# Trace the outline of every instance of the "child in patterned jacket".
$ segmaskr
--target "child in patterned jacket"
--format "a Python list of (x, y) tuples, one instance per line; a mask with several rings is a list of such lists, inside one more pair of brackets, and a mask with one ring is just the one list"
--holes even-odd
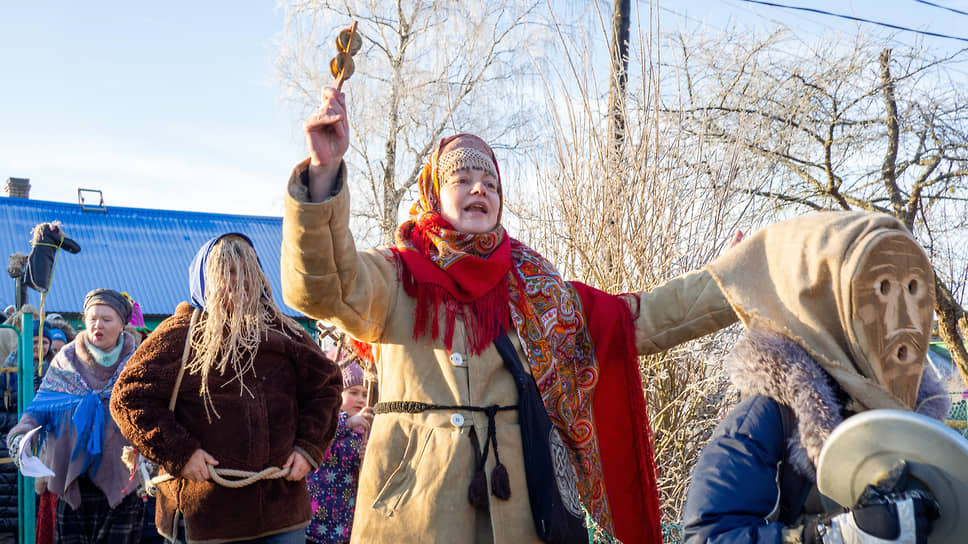
[[(372, 409), (366, 406), (366, 392), (363, 382), (363, 371), (354, 357), (340, 364), (343, 377), (342, 404), (336, 436), (319, 468), (307, 477), (307, 484), (312, 498), (313, 518), (307, 528), (307, 541), (323, 544), (341, 544), (349, 542), (353, 519), (360, 467), (366, 444), (366, 439), (373, 416)], [(338, 360), (335, 351), (327, 354), (332, 360)]]

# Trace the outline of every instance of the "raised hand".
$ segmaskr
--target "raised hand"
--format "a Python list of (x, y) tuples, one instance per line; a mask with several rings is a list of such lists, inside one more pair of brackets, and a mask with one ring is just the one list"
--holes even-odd
[(358, 413), (346, 419), (346, 423), (347, 427), (358, 432), (364, 433), (368, 432), (372, 424), (373, 416), (372, 408), (366, 407)]
[(310, 199), (317, 203), (327, 198), (330, 194), (344, 155), (349, 145), (349, 128), (344, 94), (332, 87), (323, 88), (321, 107), (304, 122), (304, 131), (310, 155), (309, 175), (310, 179)]
[(736, 245), (743, 240), (744, 236), (743, 230), (737, 229), (731, 242), (729, 245), (730, 248)]

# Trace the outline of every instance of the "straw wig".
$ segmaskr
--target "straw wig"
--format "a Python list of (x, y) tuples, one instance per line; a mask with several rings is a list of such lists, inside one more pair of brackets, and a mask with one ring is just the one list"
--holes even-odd
[(207, 416), (209, 409), (219, 418), (208, 389), (208, 376), (213, 370), (221, 375), (230, 372), (238, 382), (239, 394), (252, 394), (243, 381), (250, 373), (255, 377), (254, 360), (260, 344), (274, 323), (282, 323), (281, 333), (297, 335), (300, 325), (282, 313), (272, 300), (271, 289), (265, 277), (250, 239), (242, 234), (230, 233), (209, 240), (198, 252), (190, 267), (191, 301), (200, 315), (190, 333), (191, 355), (186, 362), (186, 369), (191, 373), (201, 375), (201, 394), (206, 400)]

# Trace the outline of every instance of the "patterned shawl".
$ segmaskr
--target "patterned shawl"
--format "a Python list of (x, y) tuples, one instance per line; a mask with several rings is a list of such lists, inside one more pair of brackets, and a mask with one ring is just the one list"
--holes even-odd
[[(50, 366), (36, 395), (25, 411), (56, 438), (70, 425), (77, 438), (71, 457), (72, 462), (83, 452), (85, 456), (83, 471), (96, 475), (100, 465), (106, 425), (115, 423), (109, 417), (106, 402), (119, 375), (125, 366), (125, 360), (120, 360), (112, 376), (102, 388), (93, 389), (75, 368), (73, 361), (76, 349), (85, 349), (79, 345), (86, 336), (82, 333), (72, 342), (63, 348), (51, 362)], [(124, 341), (123, 333), (119, 341)]]
[[(412, 207), (409, 220), (398, 227), (396, 252), (405, 291), (418, 302), (413, 337), (442, 338), (448, 351), (452, 346), (456, 316), (463, 318), (471, 351), (480, 354), (503, 331), (514, 325), (548, 414), (571, 450), (584, 505), (602, 528), (626, 542), (659, 541), (659, 512), (649, 427), (638, 369), (631, 312), (622, 300), (601, 291), (564, 281), (554, 266), (536, 251), (509, 236), (500, 224), (490, 232), (475, 235), (456, 231), (440, 215), (439, 187), (437, 161), (443, 148), (468, 140), (477, 147), (483, 146), (497, 165), (492, 151), (476, 136), (463, 134), (443, 139), (432, 153), (419, 178), (420, 199)], [(611, 419), (613, 410), (632, 413), (619, 433), (609, 433), (617, 442), (602, 443), (594, 414), (604, 408)], [(601, 402), (592, 396), (603, 379), (599, 367), (603, 356), (613, 358), (607, 390), (612, 397)], [(593, 326), (583, 306), (595, 306), (602, 311), (597, 325)], [(611, 503), (623, 511), (620, 520), (613, 520)], [(438, 327), (440, 307), (445, 311), (443, 335)], [(604, 460), (601, 451), (618, 453)], [(641, 439), (628, 436), (637, 428)]]

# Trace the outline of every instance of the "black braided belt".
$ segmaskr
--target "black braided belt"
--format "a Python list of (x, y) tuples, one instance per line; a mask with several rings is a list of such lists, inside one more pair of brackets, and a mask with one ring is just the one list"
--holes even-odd
[(492, 405), (484, 407), (474, 406), (452, 405), (441, 405), (412, 401), (388, 401), (377, 403), (373, 408), (374, 414), (395, 413), (409, 413), (411, 414), (434, 410), (463, 410), (475, 412), (481, 412), (489, 414), (489, 418), (493, 418), (493, 414), (499, 411), (504, 411), (516, 409), (518, 405), (510, 405), (506, 406)]
[(492, 475), (492, 491), (494, 495), (506, 501), (510, 495), (510, 490), (507, 473), (499, 458), (495, 424), (495, 416), (498, 411), (518, 410), (518, 405), (509, 405), (505, 406), (495, 405), (485, 406), (441, 405), (412, 401), (388, 401), (377, 403), (373, 408), (374, 414), (401, 413), (413, 414), (434, 410), (461, 410), (486, 413), (488, 420), (488, 429), (484, 444), (484, 450), (474, 477), (469, 488), (468, 496), (471, 503), (478, 507), (486, 507), (487, 486), (484, 474), (487, 457), (492, 446), (494, 453), (496, 465)]

